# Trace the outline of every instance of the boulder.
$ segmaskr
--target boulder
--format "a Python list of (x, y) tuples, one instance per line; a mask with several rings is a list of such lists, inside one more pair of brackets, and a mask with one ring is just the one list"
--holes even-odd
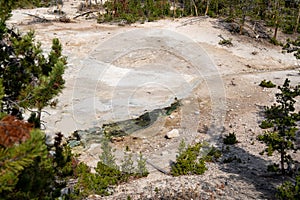
[(174, 129), (170, 131), (166, 134), (165, 138), (166, 137), (168, 139), (176, 138), (180, 136), (179, 131), (178, 129)]

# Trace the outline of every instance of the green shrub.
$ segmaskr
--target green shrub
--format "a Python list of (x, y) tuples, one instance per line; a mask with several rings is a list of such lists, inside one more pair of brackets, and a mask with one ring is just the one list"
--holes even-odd
[(208, 16), (212, 18), (216, 18), (217, 16), (218, 15), (214, 12), (210, 10), (209, 9)]
[(273, 88), (277, 86), (270, 81), (263, 80), (262, 82), (261, 80), (261, 84), (260, 82), (259, 86), (269, 88)]
[(300, 198), (300, 176), (298, 176), (297, 175), (295, 184), (294, 184), (289, 181), (285, 182), (280, 186), (277, 189), (276, 198), (280, 200), (299, 200)]
[(288, 34), (293, 34), (294, 32), (294, 30), (295, 26), (293, 24), (289, 23), (285, 23), (282, 28), (283, 33)]
[(211, 147), (208, 152), (206, 156), (205, 157), (205, 161), (207, 162), (211, 162), (215, 160), (218, 160), (222, 155), (221, 151), (219, 150), (215, 147)]
[(205, 165), (205, 159), (201, 158), (197, 158), (199, 157), (200, 149), (202, 146), (202, 144), (198, 143), (192, 146), (188, 146), (186, 150), (185, 150), (180, 154), (178, 156), (175, 163), (172, 165), (171, 169), (171, 173), (173, 176), (188, 175), (195, 174), (199, 175), (204, 173), (207, 169)]
[(122, 3), (119, 2), (121, 1), (115, 1), (111, 2), (107, 1), (104, 5), (104, 7), (107, 11), (107, 13), (99, 16), (98, 21), (99, 23), (104, 22), (113, 21), (117, 22), (121, 20), (125, 20), (127, 24), (130, 24), (140, 20), (143, 22), (146, 19), (148, 19), (148, 22), (153, 21), (157, 19), (165, 17), (170, 15), (170, 5), (166, 2), (162, 2), (149, 0), (145, 0), (144, 2), (133, 0), (129, 0)]
[(233, 45), (232, 42), (232, 38), (228, 38), (230, 39), (224, 39), (220, 40), (218, 44), (224, 46), (232, 46)]
[(270, 172), (279, 172), (280, 171), (279, 164), (273, 163), (275, 164), (268, 165), (267, 167), (267, 171)]
[(91, 173), (90, 169), (86, 164), (82, 163), (79, 165), (77, 170), (78, 180), (77, 184), (75, 186), (74, 191), (70, 196), (71, 199), (82, 199), (92, 194), (105, 195), (109, 195), (113, 192), (109, 190), (111, 186), (118, 184), (127, 180), (128, 180), (129, 175), (127, 173), (123, 173), (119, 170), (108, 166), (99, 161), (96, 168), (95, 169), (96, 173)]
[(136, 178), (147, 176), (148, 172), (146, 166), (146, 161), (140, 152), (137, 162), (137, 166), (138, 167), (134, 168), (134, 162), (132, 159), (133, 156), (128, 147), (125, 150), (125, 154), (124, 159), (120, 167), (115, 163), (115, 157), (113, 154), (113, 150), (109, 143), (109, 139), (106, 137), (104, 137), (101, 144), (102, 154), (99, 156), (100, 160), (97, 164), (97, 166), (95, 169), (96, 173), (92, 173), (89, 167), (85, 163), (80, 163), (76, 169), (74, 174), (78, 177), (78, 181), (74, 189), (74, 192), (70, 196), (71, 199), (83, 199), (92, 194), (105, 195), (111, 195), (113, 191), (111, 188), (115, 185), (125, 182), (131, 179)]
[(269, 42), (274, 45), (278, 46), (281, 45), (282, 47), (283, 44), (276, 39), (272, 37)]
[(83, 199), (92, 194), (105, 195), (111, 195), (113, 191), (111, 190), (112, 186), (117, 185), (121, 183), (126, 182), (131, 178), (147, 176), (148, 172), (143, 171), (142, 175), (133, 173), (129, 173), (120, 171), (119, 169), (110, 167), (99, 161), (95, 169), (96, 173), (91, 173), (90, 168), (86, 164), (82, 163), (79, 164), (76, 170), (76, 174), (78, 175), (78, 181), (74, 189), (74, 192), (70, 196), (71, 199)]
[(229, 133), (229, 134), (224, 137), (226, 138), (223, 138), (223, 140), (224, 144), (228, 145), (232, 145), (237, 143), (238, 142), (236, 136), (234, 132), (233, 133)]
[(258, 126), (263, 129), (267, 129), (273, 127), (273, 123), (267, 120), (263, 120), (265, 121), (262, 121), (261, 125)]
[[(9, 158), (9, 156), (15, 157), (14, 162), (10, 161), (10, 166), (4, 165), (0, 166), (0, 171), (4, 172), (0, 179), (0, 196), (4, 196), (8, 199), (54, 199), (61, 196), (61, 192), (60, 194), (61, 189), (65, 188), (67, 184), (67, 180), (75, 174), (77, 163), (69, 148), (61, 144), (62, 138), (61, 134), (56, 134), (54, 148), (55, 152), (54, 156), (50, 154), (45, 144), (44, 135), (41, 131), (33, 130), (31, 136), (32, 137), (23, 143), (14, 146), (4, 151), (0, 148), (0, 164), (3, 158)], [(5, 175), (10, 175), (10, 168), (13, 169), (15, 177), (8, 177)], [(13, 183), (16, 185), (9, 184), (10, 188), (5, 187), (7, 183)], [(30, 164), (26, 163), (30, 161)], [(8, 163), (4, 161), (3, 163)]]

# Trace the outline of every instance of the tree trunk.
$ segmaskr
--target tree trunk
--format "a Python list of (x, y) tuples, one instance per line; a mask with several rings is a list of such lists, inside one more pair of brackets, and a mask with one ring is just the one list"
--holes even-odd
[(273, 38), (274, 39), (276, 40), (277, 36), (278, 29), (279, 27), (279, 23), (277, 19), (275, 23), (276, 24)]
[(284, 142), (282, 142), (283, 144), (281, 146), (281, 162), (280, 160), (281, 164), (281, 172), (283, 176), (285, 174), (284, 163)]
[(229, 17), (233, 19), (234, 15), (233, 11), (234, 13), (234, 11), (232, 3), (230, 3), (229, 8)]
[(281, 131), (280, 135), (283, 136), (283, 140), (281, 144), (281, 150), (280, 154), (281, 158), (280, 162), (281, 164), (281, 171), (282, 175), (285, 175), (284, 163), (285, 161), (285, 136), (284, 138), (286, 129), (284, 126), (282, 129), (282, 133)]
[(245, 22), (246, 16), (244, 13), (243, 15), (240, 26), (240, 35), (244, 34), (243, 33), (243, 29)]
[(298, 16), (297, 19), (296, 24), (294, 29), (294, 33), (297, 33), (299, 25), (300, 17), (300, 4), (299, 6)]
[(219, 7), (218, 0), (214, 3), (216, 3), (216, 13), (218, 17), (219, 15)]
[(196, 16), (198, 16), (198, 11), (197, 7), (195, 3), (195, 0), (192, 0), (192, 1), (195, 11)]
[(205, 12), (205, 16), (207, 16), (209, 10), (210, 0), (207, 0), (206, 11)]
[(275, 41), (277, 37), (277, 33), (278, 31), (279, 25), (280, 11), (276, 9), (279, 9), (279, 1), (277, 1), (279, 0), (275, 1), (275, 29), (273, 38)]
[(37, 125), (37, 127), (34, 128), (41, 128), (41, 114), (42, 110), (39, 108), (37, 112), (37, 118), (36, 116), (37, 121), (36, 127)]
[(173, 0), (173, 17), (175, 20), (176, 9), (176, 5), (175, 0)]

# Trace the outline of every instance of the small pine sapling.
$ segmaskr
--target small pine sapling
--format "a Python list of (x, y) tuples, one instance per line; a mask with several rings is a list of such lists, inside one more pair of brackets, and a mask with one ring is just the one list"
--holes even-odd
[(149, 173), (146, 167), (146, 160), (143, 156), (141, 152), (140, 152), (139, 156), (137, 160), (137, 168), (136, 172), (137, 176), (142, 177), (144, 177), (148, 175)]
[(101, 146), (102, 152), (100, 156), (99, 157), (101, 162), (111, 168), (118, 169), (118, 167), (115, 160), (115, 156), (113, 154), (113, 150), (109, 143), (109, 138), (105, 136), (104, 136), (101, 142)]
[(124, 160), (123, 158), (121, 168), (122, 172), (124, 172), (128, 174), (132, 174), (134, 171), (134, 163), (132, 158), (133, 156), (132, 152), (128, 149), (126, 149), (124, 153)]
[(232, 145), (238, 143), (235, 133), (233, 132), (234, 133), (229, 133), (228, 136), (227, 134), (223, 140), (224, 144), (228, 145)]

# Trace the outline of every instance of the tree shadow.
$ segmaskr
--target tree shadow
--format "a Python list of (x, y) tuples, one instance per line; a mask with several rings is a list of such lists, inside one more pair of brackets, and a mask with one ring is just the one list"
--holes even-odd
[[(233, 174), (229, 179), (232, 185), (233, 184), (240, 181), (245, 182), (249, 185), (255, 186), (256, 191), (260, 192), (261, 194), (258, 198), (265, 199), (275, 199), (276, 189), (279, 185), (283, 183), (284, 181), (289, 180), (289, 177), (280, 175), (281, 174), (272, 173), (267, 171), (267, 166), (272, 163), (248, 152), (242, 148), (235, 145), (227, 145), (231, 150), (224, 150), (223, 154), (223, 158), (219, 165), (219, 169), (227, 173)], [(247, 194), (247, 191), (240, 191), (246, 194)], [(247, 190), (247, 188), (244, 189)]]

